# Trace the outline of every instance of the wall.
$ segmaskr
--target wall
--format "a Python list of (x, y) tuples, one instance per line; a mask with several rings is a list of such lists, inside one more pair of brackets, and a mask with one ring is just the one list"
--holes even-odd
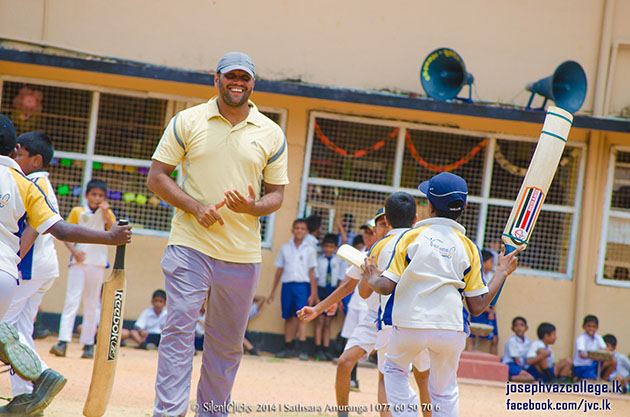
[[(589, 89), (582, 111), (591, 112), (597, 76), (600, 41), (605, 0), (574, 0), (507, 2), (499, 0), (457, 1), (401, 0), (389, 3), (355, 0), (343, 1), (325, 0), (316, 2), (302, 1), (270, 0), (264, 2), (191, 0), (177, 6), (170, 0), (107, 1), (37, 0), (24, 1), (0, 0), (0, 36), (45, 42), (91, 53), (190, 69), (206, 70), (214, 68), (219, 57), (229, 50), (242, 50), (251, 54), (263, 79), (297, 79), (310, 83), (366, 89), (386, 89), (424, 94), (419, 82), (419, 67), (429, 53), (439, 47), (450, 47), (459, 52), (476, 81), (474, 97), (478, 100), (525, 105), (529, 96), (523, 87), (528, 83), (550, 75), (561, 62), (571, 59), (580, 63), (587, 73)], [(612, 25), (612, 39), (630, 39), (630, 6), (626, 0), (617, 0)], [(615, 91), (627, 92), (627, 78), (630, 68), (627, 47), (619, 58), (616, 70)], [(610, 109), (614, 112), (629, 104), (623, 95), (615, 95)]]

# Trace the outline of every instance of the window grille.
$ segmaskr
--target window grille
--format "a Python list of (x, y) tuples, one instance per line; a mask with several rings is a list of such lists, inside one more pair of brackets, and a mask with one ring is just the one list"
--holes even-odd
[[(335, 219), (346, 213), (352, 213), (356, 219), (353, 232), (358, 233), (358, 227), (375, 213), (390, 193), (401, 190), (417, 197), (421, 216), (427, 214), (425, 197), (417, 188), (418, 184), (443, 171), (452, 172), (465, 178), (469, 188), (468, 204), (460, 220), (467, 230), (467, 234), (481, 248), (500, 249), (500, 237), (535, 149), (537, 138), (502, 135), (387, 120), (313, 112), (311, 116), (299, 208), (300, 215), (318, 214), (323, 218), (324, 230), (338, 232)], [(583, 170), (583, 145), (570, 143), (566, 147), (557, 173), (552, 184), (529, 247), (519, 258), (519, 273), (567, 279), (571, 279)]]
[(630, 157), (630, 149), (612, 147), (611, 152), (605, 202), (599, 257), (599, 264), (597, 278), (598, 284), (626, 287), (630, 287)]

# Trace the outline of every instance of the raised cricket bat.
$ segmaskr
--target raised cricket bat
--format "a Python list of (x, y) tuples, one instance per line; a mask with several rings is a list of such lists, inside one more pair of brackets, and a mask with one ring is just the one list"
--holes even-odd
[[(108, 279), (103, 282), (101, 312), (92, 375), (87, 398), (83, 410), (83, 415), (87, 417), (100, 417), (104, 415), (110, 398), (114, 380), (120, 342), (120, 337), (123, 324), (123, 315), (126, 287), (124, 267), (125, 245), (117, 246), (114, 265), (112, 272)], [(127, 225), (127, 220), (120, 220), (118, 225)]]
[(343, 244), (338, 250), (336, 254), (339, 257), (345, 260), (360, 269), (362, 269), (364, 262), (366, 258), (366, 254), (358, 250), (352, 246), (347, 244)]
[[(505, 244), (507, 254), (513, 251), (519, 246), (528, 244), (549, 188), (554, 177), (564, 149), (573, 120), (573, 116), (568, 112), (558, 107), (550, 106), (547, 111), (540, 137), (518, 195), (502, 235), (502, 239)], [(503, 287), (502, 286), (490, 305), (495, 305)]]

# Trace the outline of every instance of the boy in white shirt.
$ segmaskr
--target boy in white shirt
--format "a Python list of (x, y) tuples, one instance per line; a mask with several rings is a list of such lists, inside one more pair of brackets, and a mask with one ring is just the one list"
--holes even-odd
[[(318, 281), (318, 298), (322, 300), (326, 299), (336, 289), (338, 285), (345, 278), (346, 262), (334, 255), (339, 247), (337, 245), (338, 239), (337, 235), (331, 233), (325, 235), (322, 244), (322, 248), (323, 254), (317, 258), (316, 276)], [(332, 320), (336, 315), (338, 305), (336, 303), (331, 311), (321, 315), (317, 318), (315, 330), (315, 360), (333, 360), (333, 355), (330, 351), (330, 325)]]
[(164, 290), (159, 289), (153, 292), (151, 302), (152, 306), (142, 311), (140, 315), (134, 324), (134, 329), (131, 330), (123, 329), (121, 333), (121, 340), (125, 340), (130, 337), (137, 343), (139, 349), (148, 349), (157, 348), (160, 342), (162, 330), (165, 324), (167, 315), (166, 300), (166, 294)]
[(597, 371), (598, 362), (587, 357), (587, 352), (606, 349), (606, 345), (602, 337), (596, 333), (598, 328), (598, 318), (593, 315), (588, 315), (584, 317), (583, 324), (584, 333), (577, 337), (575, 344), (575, 350), (573, 359), (574, 375), (579, 378), (584, 379), (598, 379)]
[(627, 394), (630, 384), (630, 361), (629, 357), (616, 351), (617, 340), (615, 336), (611, 334), (606, 334), (603, 338), (607, 346), (606, 350), (613, 352), (613, 360), (615, 364), (614, 369), (602, 375), (603, 379), (610, 381), (616, 380), (620, 382), (623, 392)]
[(315, 268), (317, 264), (316, 250), (311, 244), (305, 243), (304, 239), (308, 233), (306, 222), (302, 219), (295, 219), (292, 230), (293, 238), (282, 246), (275, 262), (277, 269), (272, 289), (266, 302), (270, 303), (274, 300), (278, 283), (282, 281), (281, 299), (282, 317), (285, 321), (285, 349), (277, 354), (276, 357), (287, 358), (295, 356), (295, 344), (296, 332), (300, 342), (298, 359), (308, 361), (306, 342), (306, 323), (299, 321), (296, 312), (308, 305), (313, 305), (319, 302), (317, 294), (317, 281), (315, 275)]
[(568, 357), (557, 363), (554, 363), (554, 356), (553, 352), (549, 346), (555, 343), (557, 338), (555, 325), (544, 322), (537, 327), (537, 334), (539, 339), (531, 343), (527, 353), (527, 358), (526, 362), (528, 366), (527, 371), (530, 374), (537, 380), (542, 380), (546, 382), (552, 382), (558, 377), (571, 377), (571, 363)]
[(516, 316), (512, 321), (512, 330), (514, 333), (506, 342), (504, 346), (504, 354), (502, 359), (502, 363), (507, 364), (509, 368), (509, 380), (517, 382), (534, 382), (534, 377), (525, 370), (528, 351), (531, 341), (524, 335), (528, 328), (526, 319), (520, 316)]

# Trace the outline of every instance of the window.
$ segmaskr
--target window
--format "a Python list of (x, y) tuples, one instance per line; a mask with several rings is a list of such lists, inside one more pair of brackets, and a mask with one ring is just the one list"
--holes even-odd
[[(313, 112), (311, 116), (300, 201), (299, 214), (305, 216), (315, 213), (323, 217), (323, 230), (337, 233), (339, 220), (347, 213), (353, 214), (352, 231), (358, 233), (358, 227), (372, 217), (390, 193), (401, 190), (417, 197), (421, 217), (426, 217), (426, 200), (416, 186), (441, 171), (450, 171), (467, 179), (469, 194), (467, 207), (460, 221), (467, 228), (467, 234), (481, 248), (497, 249), (500, 245), (500, 237), (536, 146), (537, 138), (505, 136), (481, 132), (463, 131), (459, 129)], [(578, 144), (568, 144), (538, 220), (538, 225), (528, 248), (519, 258), (519, 273), (569, 279), (572, 275), (578, 209), (580, 202), (583, 171), (583, 146)]]
[(601, 244), (599, 254), (599, 262), (597, 282), (606, 285), (630, 287), (630, 152), (630, 148), (614, 147), (611, 150), (603, 220)]

